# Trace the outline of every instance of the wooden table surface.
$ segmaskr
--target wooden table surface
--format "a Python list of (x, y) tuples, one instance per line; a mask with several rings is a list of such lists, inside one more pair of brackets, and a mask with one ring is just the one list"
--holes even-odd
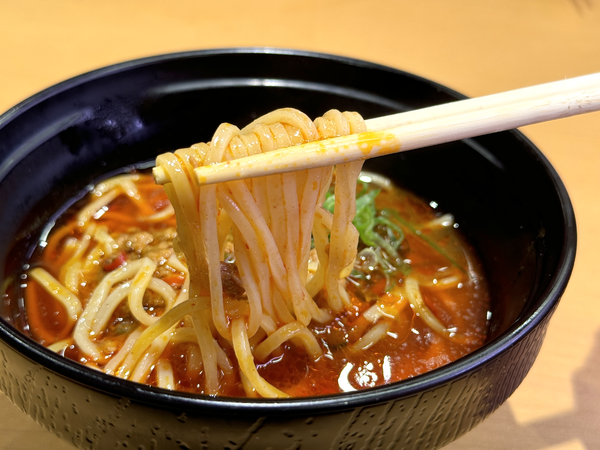
[[(363, 0), (213, 1), (105, 0), (98, 2), (75, 0), (0, 0), (0, 111), (4, 111), (34, 93), (64, 79), (109, 64), (140, 57), (185, 50), (239, 46), (269, 46), (301, 49), (351, 56), (406, 70), (442, 83), (469, 96), (478, 96), (600, 71), (600, 0), (419, 0)], [(542, 351), (529, 375), (511, 398), (484, 423), (446, 448), (453, 449), (505, 449), (568, 450), (600, 448), (600, 295), (597, 281), (600, 275), (600, 113), (592, 114), (526, 127), (521, 130), (546, 154), (564, 181), (574, 204), (578, 222), (579, 244), (575, 271), (559, 308), (553, 318)], [(42, 448), (49, 450), (73, 448), (37, 425), (0, 394), (0, 450)]]

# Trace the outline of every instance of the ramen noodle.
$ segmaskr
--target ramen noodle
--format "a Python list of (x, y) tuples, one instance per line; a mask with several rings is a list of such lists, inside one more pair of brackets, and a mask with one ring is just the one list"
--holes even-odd
[(167, 389), (205, 394), (272, 398), (337, 393), (391, 383), (435, 369), (482, 346), (487, 333), (489, 298), (483, 272), (472, 249), (461, 236), (454, 218), (393, 185), (387, 178), (361, 171), (362, 161), (200, 187), (194, 177), (194, 168), (321, 139), (366, 130), (359, 114), (330, 111), (313, 122), (298, 110), (284, 109), (267, 114), (241, 130), (227, 123), (218, 128), (212, 141), (158, 156), (156, 161), (166, 180), (163, 187), (155, 184), (151, 174), (138, 172), (123, 174), (98, 183), (73, 214), (66, 216), (52, 229), (24, 275), (24, 301), (29, 335), (54, 351), (103, 372), (130, 380)]

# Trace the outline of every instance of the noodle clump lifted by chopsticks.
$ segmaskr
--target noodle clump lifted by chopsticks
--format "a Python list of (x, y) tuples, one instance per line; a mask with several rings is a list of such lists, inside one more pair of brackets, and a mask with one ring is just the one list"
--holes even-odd
[[(220, 125), (210, 144), (199, 144), (157, 157), (157, 166), (163, 169), (169, 180), (164, 186), (176, 213), (178, 228), (177, 244), (190, 272), (189, 299), (176, 307), (143, 333), (148, 335), (148, 339), (140, 339), (135, 345), (139, 350), (152, 342), (152, 337), (186, 318), (191, 324), (201, 350), (205, 379), (205, 391), (209, 394), (218, 394), (218, 367), (224, 355), (211, 329), (232, 344), (240, 367), (242, 382), (247, 394), (257, 393), (264, 397), (282, 397), (287, 395), (260, 377), (255, 365), (253, 352), (263, 358), (289, 339), (302, 346), (315, 358), (323, 352), (314, 336), (306, 327), (312, 320), (323, 323), (331, 319), (330, 312), (338, 312), (350, 304), (343, 281), (354, 265), (359, 235), (352, 223), (355, 211), (356, 183), (362, 167), (362, 161), (338, 165), (335, 174), (335, 209), (333, 215), (321, 206), (332, 181), (333, 166), (199, 187), (193, 178), (193, 169), (200, 166), (234, 159), (317, 140), (366, 131), (365, 123), (358, 114), (333, 110), (312, 122), (305, 114), (293, 109), (281, 109), (265, 115), (241, 130), (230, 124)], [(241, 309), (238, 302), (227, 297), (223, 284), (222, 260), (234, 257), (247, 301)], [(319, 260), (317, 268), (310, 278), (308, 269), (312, 236)], [(312, 298), (325, 287), (328, 293), (326, 307), (319, 307)], [(224, 361), (221, 370), (227, 370), (231, 365)]]

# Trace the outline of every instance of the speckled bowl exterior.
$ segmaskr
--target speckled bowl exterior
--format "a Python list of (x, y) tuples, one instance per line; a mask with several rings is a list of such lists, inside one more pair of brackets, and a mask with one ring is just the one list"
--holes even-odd
[[(574, 214), (564, 186), (543, 154), (518, 132), (511, 131), (371, 160), (365, 168), (382, 173), (453, 214), (483, 260), (492, 293), (492, 315), (488, 342), (479, 350), (451, 364), (402, 382), (348, 394), (299, 399), (273, 400), (214, 398), (171, 392), (114, 378), (59, 357), (33, 341), (24, 332), (22, 308), (18, 301), (4, 301), (0, 310), (0, 389), (39, 424), (80, 448), (188, 449), (425, 449), (439, 448), (467, 432), (502, 404), (523, 380), (539, 352), (549, 320), (568, 282), (575, 256), (576, 238)], [(39, 238), (42, 226), (55, 218), (58, 211), (82, 196), (88, 184), (128, 166), (146, 166), (160, 153), (210, 139), (217, 124), (226, 121), (242, 126), (259, 115), (278, 107), (296, 107), (315, 117), (332, 108), (358, 111), (366, 118), (457, 100), (461, 96), (445, 87), (395, 69), (341, 57), (277, 49), (256, 48), (201, 51), (159, 56), (116, 65), (77, 77), (43, 91), (0, 116), (0, 234), (0, 272), (7, 281), (27, 259)]]

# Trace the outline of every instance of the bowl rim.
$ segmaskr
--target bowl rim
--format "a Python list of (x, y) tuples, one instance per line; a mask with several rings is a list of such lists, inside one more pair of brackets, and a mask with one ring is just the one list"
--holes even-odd
[[(256, 399), (229, 397), (218, 397), (169, 391), (125, 380), (102, 373), (57, 355), (31, 339), (0, 317), (0, 339), (16, 351), (34, 362), (44, 366), (56, 374), (73, 382), (110, 395), (123, 397), (137, 403), (151, 405), (155, 408), (190, 412), (244, 415), (269, 414), (297, 414), (304, 412), (313, 415), (383, 403), (388, 401), (411, 397), (423, 392), (454, 382), (481, 368), (516, 345), (541, 322), (551, 315), (564, 291), (571, 275), (575, 259), (577, 236), (574, 210), (565, 187), (556, 171), (537, 147), (518, 130), (511, 130), (505, 133), (512, 133), (538, 161), (554, 187), (561, 206), (564, 230), (562, 251), (557, 261), (557, 268), (541, 294), (534, 310), (526, 317), (520, 317), (503, 333), (477, 350), (451, 363), (413, 378), (382, 386), (351, 392), (312, 397), (281, 399)], [(121, 62), (87, 72), (57, 83), (27, 98), (0, 115), (0, 129), (36, 105), (51, 97), (85, 83), (121, 72), (167, 61), (230, 54), (269, 54), (307, 58), (323, 59), (343, 64), (396, 73), (430, 85), (458, 99), (467, 97), (436, 82), (402, 70), (367, 61), (344, 56), (300, 50), (270, 47), (235, 47), (195, 50), (156, 55)]]

